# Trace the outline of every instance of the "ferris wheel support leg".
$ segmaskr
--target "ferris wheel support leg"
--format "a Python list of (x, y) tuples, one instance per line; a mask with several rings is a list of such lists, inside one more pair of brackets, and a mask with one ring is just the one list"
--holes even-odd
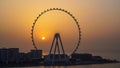
[(59, 62), (61, 58), (60, 53), (59, 43), (57, 41), (58, 52), (59, 60), (58, 58)]
[[(55, 46), (53, 58), (52, 63), (53, 65), (55, 61), (55, 55), (56, 57), (55, 53), (56, 55), (56, 49), (57, 45), (56, 45)], [(58, 43), (57, 38), (56, 40), (56, 44)]]
[(65, 62), (68, 63), (69, 62), (69, 58), (66, 56), (63, 46), (62, 41), (60, 36), (59, 35), (59, 40), (61, 45), (64, 57)]

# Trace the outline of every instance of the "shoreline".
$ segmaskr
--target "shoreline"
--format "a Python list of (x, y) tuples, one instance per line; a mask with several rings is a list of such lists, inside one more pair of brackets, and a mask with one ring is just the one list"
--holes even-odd
[(78, 63), (64, 64), (53, 64), (55, 65), (49, 64), (40, 63), (34, 64), (31, 63), (27, 64), (29, 63), (25, 64), (27, 63), (23, 64), (0, 64), (0, 67), (27, 67), (40, 66), (70, 66), (83, 65), (88, 65), (101, 64), (108, 64), (113, 63), (111, 64), (120, 63), (120, 61), (110, 61), (112, 62), (108, 62), (98, 63), (86, 63), (80, 62), (82, 63)]

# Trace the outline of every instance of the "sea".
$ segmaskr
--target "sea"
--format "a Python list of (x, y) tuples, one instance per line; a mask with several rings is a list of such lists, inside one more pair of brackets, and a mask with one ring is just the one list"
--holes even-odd
[(108, 64), (97, 64), (87, 65), (83, 65), (69, 66), (41, 66), (27, 67), (3, 67), (6, 68), (120, 68), (120, 63), (110, 63)]
[[(0, 67), (1, 68), (120, 68), (120, 63), (108, 63), (106, 64), (96, 64), (86, 65), (82, 65), (68, 66), (40, 66), (26, 67)], [(99, 55), (105, 58), (114, 59), (119, 60), (120, 62), (120, 54), (117, 50), (117, 52), (90, 52), (94, 55)]]

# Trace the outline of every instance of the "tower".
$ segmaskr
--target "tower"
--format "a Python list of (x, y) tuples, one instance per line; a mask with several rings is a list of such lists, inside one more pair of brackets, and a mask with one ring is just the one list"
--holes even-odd
[[(52, 43), (48, 56), (45, 58), (45, 61), (44, 61), (46, 64), (51, 64), (51, 65), (54, 65), (54, 64), (68, 64), (69, 63), (69, 57), (65, 53), (64, 47), (63, 47), (62, 41), (59, 33), (57, 33), (54, 36)], [(61, 46), (61, 49), (60, 49)], [(62, 50), (60, 51), (60, 50)], [(52, 51), (53, 51), (53, 52)], [(58, 52), (58, 53), (57, 53)]]

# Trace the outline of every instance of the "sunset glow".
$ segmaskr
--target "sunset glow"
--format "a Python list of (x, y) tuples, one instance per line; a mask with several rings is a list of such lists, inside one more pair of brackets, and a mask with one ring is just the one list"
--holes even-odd
[(64, 48), (66, 52), (70, 52), (74, 49), (77, 44), (78, 40), (78, 29), (75, 22), (69, 15), (64, 12), (58, 11), (50, 11), (45, 13), (39, 17), (37, 21), (36, 20), (40, 13), (47, 9), (52, 8), (61, 8), (66, 10), (70, 12), (77, 20), (79, 24), (81, 32), (81, 41), (80, 46), (77, 51), (80, 52), (91, 52), (91, 51), (95, 52), (97, 51), (101, 53), (104, 52), (110, 52), (107, 54), (111, 54), (111, 51), (115, 51), (115, 54), (120, 51), (120, 4), (120, 0), (63, 0), (51, 0), (4, 0), (0, 0), (0, 48), (6, 47), (7, 48), (13, 48), (15, 47), (20, 48), (21, 52), (26, 51), (26, 52), (33, 48), (33, 45), (31, 39), (31, 29), (34, 22), (36, 21), (36, 22), (33, 35), (35, 43), (38, 49), (42, 49), (45, 53), (49, 52), (54, 36), (55, 33), (60, 33)]
[(42, 40), (45, 40), (45, 37), (43, 35)]

